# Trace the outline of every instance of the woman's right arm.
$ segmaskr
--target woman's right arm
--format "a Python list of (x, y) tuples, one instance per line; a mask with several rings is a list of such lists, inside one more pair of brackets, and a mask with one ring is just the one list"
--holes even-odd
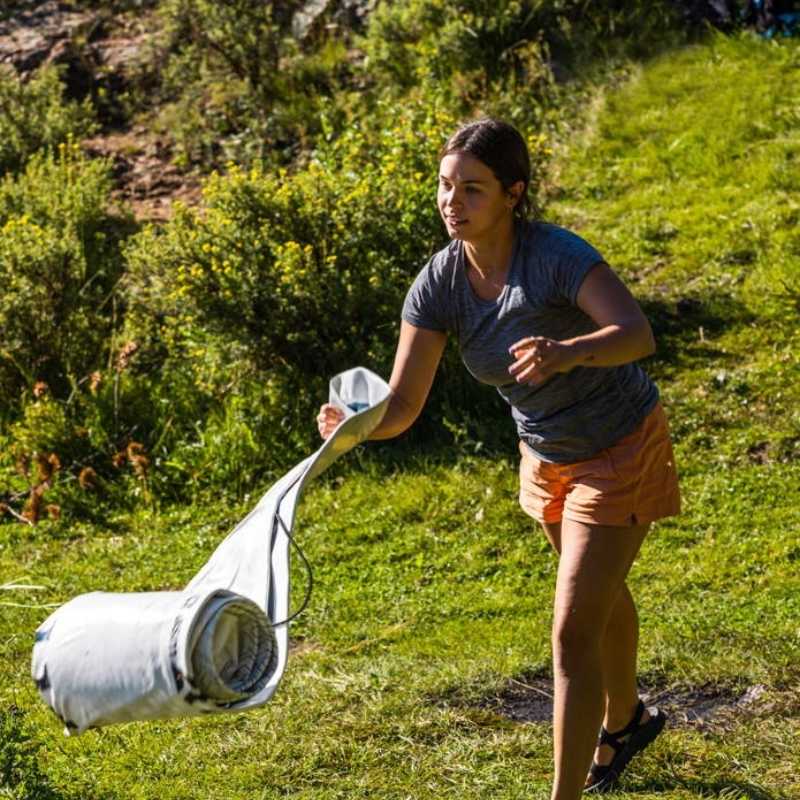
[[(369, 437), (373, 440), (388, 439), (397, 436), (410, 427), (419, 415), (427, 398), (446, 343), (446, 333), (417, 327), (402, 320), (399, 339), (392, 373), (389, 383), (392, 392), (386, 412), (382, 421)], [(343, 413), (331, 404), (322, 405), (317, 421), (321, 436), (326, 439), (343, 417)]]

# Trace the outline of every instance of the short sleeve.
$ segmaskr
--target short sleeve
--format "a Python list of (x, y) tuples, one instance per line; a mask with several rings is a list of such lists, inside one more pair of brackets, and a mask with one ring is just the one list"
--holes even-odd
[(406, 295), (401, 315), (403, 320), (417, 327), (433, 330), (444, 331), (448, 330), (446, 307), (446, 299), (443, 295), (443, 287), (440, 275), (438, 280), (431, 261), (418, 275)]
[(549, 270), (555, 293), (573, 305), (576, 304), (578, 292), (588, 272), (599, 263), (604, 262), (604, 258), (598, 251), (581, 237), (562, 228), (556, 228), (553, 234), (555, 238), (554, 246), (550, 252), (550, 259)]

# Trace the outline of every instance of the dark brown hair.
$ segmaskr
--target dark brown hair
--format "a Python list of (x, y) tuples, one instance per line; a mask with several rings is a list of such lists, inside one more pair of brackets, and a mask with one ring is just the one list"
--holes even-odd
[(508, 123), (491, 117), (486, 117), (464, 124), (450, 137), (440, 152), (440, 160), (447, 155), (455, 153), (466, 153), (479, 160), (490, 169), (506, 191), (517, 182), (523, 181), (524, 189), (514, 209), (515, 218), (523, 220), (530, 218), (534, 212), (534, 206), (529, 194), (529, 188), (531, 177), (531, 165), (528, 150), (524, 139), (517, 129)]

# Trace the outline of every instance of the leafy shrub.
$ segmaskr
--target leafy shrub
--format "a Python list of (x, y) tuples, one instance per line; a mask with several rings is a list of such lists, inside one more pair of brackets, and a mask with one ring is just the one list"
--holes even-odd
[(58, 153), (32, 156), (23, 174), (15, 179), (9, 176), (0, 183), (0, 281), (4, 288), (0, 301), (0, 329), (3, 333), (0, 348), (0, 404), (6, 407), (16, 402), (23, 387), (31, 388), (37, 380), (45, 381), (57, 396), (63, 396), (95, 368), (111, 331), (114, 289), (123, 268), (119, 254), (119, 240), (126, 231), (124, 221), (110, 216), (106, 210), (110, 185), (107, 163), (87, 160), (75, 144), (61, 145)]
[[(210, 0), (167, 0), (159, 7), (164, 26), (162, 45), (153, 51), (161, 82), (158, 126), (173, 139), (178, 164), (219, 166), (231, 160), (246, 168), (258, 163), (288, 165), (317, 144), (323, 131), (320, 118), (335, 116), (337, 133), (353, 119), (348, 113), (355, 104), (365, 110), (378, 98), (394, 97), (398, 102), (416, 87), (424, 86), (428, 97), (439, 96), (458, 117), (489, 106), (520, 124), (526, 124), (542, 102), (553, 105), (553, 63), (563, 70), (624, 43), (628, 50), (646, 52), (666, 31), (675, 8), (665, 0), (656, 3), (607, 1), (588, 4), (579, 0), (456, 0), (405, 0), (375, 4), (360, 23), (317, 27), (315, 34), (298, 40), (293, 29), (296, 18), (309, 4), (294, 0), (272, 3), (250, 0), (217, 3)], [(322, 12), (326, 19), (346, 11), (341, 4), (330, 4)]]
[(291, 428), (305, 430), (301, 442), (311, 442), (310, 410), (324, 395), (327, 378), (359, 359), (385, 369), (391, 358), (402, 292), (441, 233), (433, 202), (432, 162), (444, 125), (433, 113), (426, 119), (418, 117), (374, 133), (372, 143), (355, 132), (320, 152), (308, 168), (291, 176), (231, 167), (226, 176), (215, 175), (206, 183), (203, 209), (178, 208), (173, 220), (161, 229), (149, 228), (133, 239), (128, 254), (127, 296), (129, 336), (142, 344), (141, 369), (169, 372), (192, 369), (196, 390), (207, 394), (219, 408), (203, 437), (216, 441), (225, 427), (233, 438), (242, 406), (229, 396), (260, 380), (267, 403), (284, 422), (266, 443), (266, 425), (259, 423), (260, 464), (289, 457), (280, 442)]
[(467, 93), (474, 102), (476, 89), (482, 89), (484, 96), (488, 87), (523, 88), (527, 96), (547, 95), (550, 76), (550, 59), (554, 54), (560, 61), (575, 60), (575, 56), (603, 52), (614, 40), (627, 39), (646, 48), (655, 36), (662, 36), (674, 14), (670, 3), (620, 2), (616, 0), (588, 3), (576, 0), (399, 0), (378, 5), (371, 18), (367, 34), (362, 42), (370, 72), (382, 83), (395, 83), (407, 89), (422, 82), (451, 84), (458, 94)]
[[(62, 504), (70, 505), (70, 494), (83, 467), (95, 468), (99, 451), (86, 421), (87, 409), (81, 395), (95, 392), (100, 369), (112, 355), (116, 286), (121, 273), (120, 241), (130, 230), (129, 222), (107, 213), (110, 185), (108, 165), (102, 161), (88, 161), (74, 142), (60, 144), (55, 152), (34, 153), (19, 176), (7, 175), (0, 183), (0, 281), (5, 289), (0, 299), (0, 456), (0, 501), (35, 523), (46, 512), (57, 517)], [(99, 408), (90, 403), (92, 423), (98, 418)], [(109, 464), (113, 445), (105, 446)]]
[[(133, 283), (142, 289), (144, 277), (152, 280), (154, 272), (165, 295), (148, 296), (147, 305), (159, 307), (178, 324), (172, 329), (188, 332), (195, 321), (246, 346), (258, 367), (266, 370), (288, 364), (312, 363), (324, 373), (336, 368), (352, 350), (354, 341), (364, 342), (396, 297), (400, 278), (421, 256), (408, 260), (408, 251), (430, 241), (436, 217), (420, 220), (411, 209), (406, 224), (423, 223), (411, 239), (403, 222), (402, 209), (385, 185), (388, 174), (333, 174), (314, 161), (309, 169), (287, 181), (257, 171), (243, 172), (234, 166), (226, 177), (213, 177), (206, 186), (204, 211), (180, 209), (173, 223), (162, 232), (151, 231), (139, 239), (130, 254)], [(408, 186), (407, 203), (415, 205), (414, 192), (424, 185), (420, 171), (417, 186)], [(134, 289), (131, 306), (140, 301)]]
[[(445, 243), (435, 204), (437, 151), (457, 122), (450, 112), (415, 103), (400, 111), (388, 103), (375, 109), (372, 124), (359, 123), (319, 150), (307, 168), (291, 175), (241, 169), (232, 164), (226, 176), (216, 174), (206, 183), (203, 209), (177, 208), (174, 219), (161, 229), (149, 228), (133, 240), (129, 251), (128, 304), (134, 339), (147, 338), (152, 352), (160, 347), (190, 353), (198, 325), (242, 346), (258, 369), (267, 370), (295, 365), (305, 374), (329, 374), (350, 364), (354, 353), (367, 354), (372, 362), (385, 365), (393, 352), (400, 303), (410, 281), (433, 250)], [(540, 162), (546, 151), (542, 137), (531, 137), (534, 160)], [(194, 354), (202, 356), (205, 345), (201, 343)]]
[(198, 440), (197, 426), (208, 414), (207, 397), (193, 386), (184, 387), (185, 372), (153, 377), (139, 374), (119, 357), (111, 367), (95, 371), (65, 399), (54, 398), (40, 382), (32, 395), (24, 395), (19, 415), (0, 430), (0, 503), (15, 516), (24, 516), (34, 523), (48, 515), (68, 518), (101, 516), (108, 508), (152, 504), (162, 498), (187, 497), (186, 485), (193, 489), (201, 483), (180, 458), (171, 455), (175, 448)]
[(552, 4), (535, 4), (511, 0), (463, 0), (454, 3), (441, 0), (406, 0), (406, 2), (379, 5), (372, 16), (364, 44), (370, 70), (383, 81), (399, 82), (407, 88), (421, 81), (442, 82), (479, 72), (485, 74), (490, 80), (522, 66), (523, 59), (530, 55), (527, 48), (540, 42), (546, 18), (553, 16)]
[(10, 510), (13, 515), (15, 507), (20, 507), (15, 515), (34, 525), (48, 513), (54, 517), (60, 516), (60, 507), (49, 493), (62, 466), (58, 451), (63, 451), (64, 446), (74, 449), (77, 439), (75, 431), (68, 423), (63, 405), (44, 395), (24, 407), (22, 418), (10, 426), (8, 437), (0, 437), (0, 472), (3, 488), (2, 501), (3, 511)]
[(325, 98), (331, 96), (338, 74), (347, 68), (345, 43), (329, 36), (306, 52), (292, 35), (292, 18), (305, 4), (297, 0), (269, 3), (258, 0), (235, 0), (223, 3), (206, 0), (167, 0), (161, 8), (167, 34), (169, 55), (164, 73), (164, 93), (172, 102), (161, 114), (161, 123), (175, 139), (180, 163), (220, 164), (232, 159), (245, 166), (264, 159), (284, 164), (297, 154), (298, 147), (319, 130), (318, 117)]
[(126, 469), (121, 493), (106, 479), (118, 477), (111, 458), (133, 441), (142, 428), (158, 435), (158, 415), (152, 412), (153, 405), (162, 410), (144, 382), (130, 380), (117, 352), (124, 343), (114, 344), (115, 316), (120, 314), (115, 292), (123, 267), (119, 243), (131, 230), (129, 220), (108, 214), (110, 182), (108, 165), (100, 160), (88, 161), (74, 142), (60, 145), (57, 152), (32, 155), (23, 174), (0, 181), (0, 278), (5, 290), (0, 298), (0, 417), (5, 423), (0, 433), (0, 500), (36, 523), (48, 505), (52, 513), (91, 505), (85, 490), (99, 488), (79, 484), (81, 471), (91, 469), (118, 500), (124, 495), (134, 497), (150, 489), (136, 472)]
[[(126, 282), (127, 336), (142, 345), (137, 369), (148, 376), (185, 374), (184, 387), (208, 398), (209, 415), (172, 450), (167, 460), (194, 483), (244, 487), (254, 477), (291, 462), (318, 442), (313, 422), (314, 410), (326, 396), (329, 377), (358, 363), (388, 375), (394, 353), (403, 297), (412, 280), (429, 256), (446, 242), (435, 204), (437, 152), (457, 122), (453, 114), (422, 97), (399, 110), (392, 102), (376, 102), (370, 118), (355, 121), (346, 131), (318, 148), (308, 166), (292, 174), (247, 170), (231, 165), (226, 175), (215, 175), (206, 183), (202, 208), (179, 207), (167, 225), (147, 228), (130, 241)], [(543, 137), (535, 134), (530, 141), (535, 164), (542, 163), (547, 153)], [(445, 402), (439, 412), (452, 412)]]
[(80, 103), (66, 100), (58, 71), (54, 66), (41, 69), (31, 80), (25, 82), (9, 68), (0, 69), (0, 175), (18, 170), (32, 154), (45, 147), (53, 148), (71, 138), (77, 139), (90, 135), (96, 127), (91, 101), (87, 99)]

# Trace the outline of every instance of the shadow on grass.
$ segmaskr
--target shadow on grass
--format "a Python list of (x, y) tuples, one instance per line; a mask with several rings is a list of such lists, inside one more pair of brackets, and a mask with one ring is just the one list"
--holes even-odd
[(712, 298), (685, 297), (671, 302), (658, 299), (643, 299), (640, 304), (651, 325), (657, 344), (657, 352), (652, 361), (655, 365), (672, 367), (685, 366), (694, 362), (706, 362), (725, 359), (725, 354), (713, 344), (713, 339), (733, 329), (753, 324), (757, 319), (743, 303), (731, 296), (721, 294)]
[(735, 780), (720, 779), (712, 781), (704, 781), (700, 779), (693, 779), (685, 780), (678, 778), (672, 780), (652, 780), (640, 782), (625, 782), (625, 794), (648, 793), (664, 793), (682, 789), (690, 793), (694, 796), (714, 798), (718, 797), (733, 800), (789, 800), (788, 796), (782, 793), (774, 793), (754, 784), (747, 782)]
[[(679, 686), (664, 688), (641, 683), (641, 696), (646, 705), (655, 705), (667, 714), (669, 728), (690, 728), (720, 734), (733, 727), (745, 716), (751, 716), (763, 706), (766, 687), (757, 685), (738, 690), (728, 686), (709, 684), (698, 686)], [(550, 723), (552, 719), (554, 691), (552, 677), (542, 672), (509, 678), (502, 689), (477, 700), (476, 705), (491, 710), (514, 721), (526, 723)], [(442, 701), (459, 705), (469, 705), (456, 689), (441, 696)]]

